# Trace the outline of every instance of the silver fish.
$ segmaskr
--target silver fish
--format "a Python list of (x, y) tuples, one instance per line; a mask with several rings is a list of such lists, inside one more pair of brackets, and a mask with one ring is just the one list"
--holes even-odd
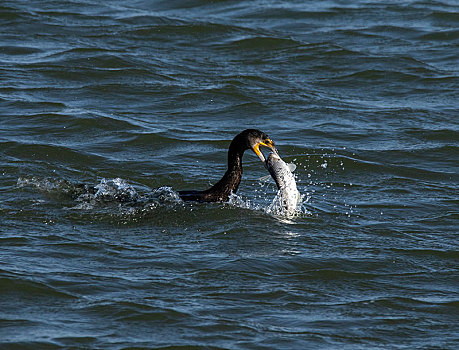
[(292, 172), (296, 167), (292, 164), (286, 164), (277, 153), (270, 153), (265, 162), (265, 166), (276, 183), (278, 190), (275, 202), (272, 204), (281, 208), (275, 208), (277, 212), (289, 214), (294, 214), (301, 199), (301, 195), (297, 188), (295, 178)]

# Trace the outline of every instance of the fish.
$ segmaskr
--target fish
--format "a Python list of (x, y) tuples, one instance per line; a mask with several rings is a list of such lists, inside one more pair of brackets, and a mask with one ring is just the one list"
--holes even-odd
[(295, 179), (293, 172), (296, 167), (294, 164), (286, 164), (277, 153), (271, 152), (265, 161), (265, 166), (274, 180), (278, 188), (278, 192), (271, 209), (276, 212), (289, 215), (294, 214), (297, 210), (298, 205), (301, 200), (301, 195), (297, 188)]

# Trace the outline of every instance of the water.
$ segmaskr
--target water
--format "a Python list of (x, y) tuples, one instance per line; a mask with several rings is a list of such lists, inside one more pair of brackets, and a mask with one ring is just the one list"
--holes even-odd
[[(459, 9), (456, 1), (249, 1), (33, 1), (7, 1), (0, 3), (0, 348), (5, 349), (52, 349), (65, 348), (122, 349), (130, 348), (319, 349), (458, 349), (458, 227), (458, 75)], [(263, 130), (274, 140), (284, 161), (296, 163), (297, 186), (303, 197), (302, 212), (291, 219), (267, 213), (277, 190), (273, 182), (260, 183), (259, 178), (268, 174), (256, 156), (247, 152), (243, 159), (244, 173), (238, 196), (225, 204), (184, 203), (176, 198), (176, 190), (207, 188), (224, 174), (228, 144), (239, 131), (251, 127)]]

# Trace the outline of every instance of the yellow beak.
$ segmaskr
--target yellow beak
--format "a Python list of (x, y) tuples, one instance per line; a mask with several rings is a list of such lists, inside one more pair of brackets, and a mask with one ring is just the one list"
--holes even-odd
[(265, 162), (265, 158), (263, 154), (260, 150), (260, 146), (264, 146), (271, 149), (275, 154), (278, 154), (273, 141), (269, 139), (264, 140), (266, 141), (261, 141), (254, 145), (253, 150), (258, 157), (259, 157), (262, 162)]

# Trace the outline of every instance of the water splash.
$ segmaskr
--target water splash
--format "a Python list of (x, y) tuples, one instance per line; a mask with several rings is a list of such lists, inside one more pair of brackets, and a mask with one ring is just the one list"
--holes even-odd
[(51, 191), (61, 186), (47, 179), (39, 179), (35, 177), (28, 178), (24, 178), (20, 177), (17, 181), (17, 185), (20, 189), (21, 188), (28, 186), (33, 186), (43, 191)]
[[(17, 187), (33, 187), (42, 192), (62, 198), (72, 199), (71, 205), (66, 209), (102, 212), (114, 216), (120, 215), (128, 221), (148, 216), (160, 209), (165, 210), (175, 210), (177, 205), (186, 206), (177, 192), (170, 187), (166, 186), (143, 191), (131, 184), (126, 180), (121, 178), (106, 179), (102, 178), (97, 185), (74, 183), (67, 180), (31, 177), (22, 177), (17, 180)], [(295, 208), (288, 210), (284, 204), (285, 200), (282, 193), (278, 192), (271, 202), (268, 197), (271, 192), (266, 186), (260, 183), (262, 189), (257, 197), (253, 199), (247, 199), (235, 194), (231, 194), (227, 205), (264, 213), (282, 219), (290, 219), (312, 214), (305, 206), (310, 197), (304, 195), (300, 197)]]
[(94, 186), (97, 191), (94, 195), (94, 199), (101, 201), (109, 201), (130, 202), (139, 200), (139, 195), (135, 189), (125, 180), (120, 178), (111, 179), (107, 180), (108, 179), (103, 178), (98, 185)]
[(303, 214), (302, 210), (302, 200), (303, 196), (300, 195), (299, 192), (289, 192), (278, 190), (272, 202), (266, 209), (266, 213), (276, 216), (284, 216), (290, 218), (299, 216)]
[(168, 186), (163, 186), (156, 189), (154, 189), (150, 192), (148, 196), (151, 200), (155, 200), (162, 203), (183, 203), (183, 202), (178, 193)]
[(22, 177), (17, 180), (17, 186), (20, 188), (30, 186), (34, 187), (45, 193), (61, 195), (69, 197), (78, 203), (71, 209), (92, 209), (98, 206), (106, 206), (112, 204), (125, 208), (145, 207), (146, 206), (153, 207), (161, 203), (183, 203), (177, 192), (168, 187), (162, 187), (143, 193), (139, 193), (137, 189), (126, 180), (119, 178), (107, 179), (103, 178), (97, 185), (79, 184), (73, 183), (67, 180), (31, 177), (27, 178)]
[[(286, 219), (291, 219), (299, 217), (308, 216), (312, 214), (307, 208), (307, 203), (310, 197), (302, 194), (298, 199), (297, 205), (294, 207), (289, 207), (285, 206), (285, 199), (282, 191), (278, 191), (274, 198), (268, 205), (257, 203), (249, 199), (245, 199), (237, 194), (232, 193), (229, 199), (228, 204), (241, 208), (265, 213), (281, 220)], [(263, 195), (265, 199), (269, 192), (265, 190)]]
[(87, 186), (87, 190), (78, 195), (75, 199), (79, 204), (72, 208), (75, 209), (92, 209), (96, 206), (102, 204), (116, 203), (118, 204), (127, 203), (132, 204), (137, 202), (141, 197), (132, 185), (131, 185), (125, 180), (120, 178), (108, 179), (102, 178), (97, 186)]

